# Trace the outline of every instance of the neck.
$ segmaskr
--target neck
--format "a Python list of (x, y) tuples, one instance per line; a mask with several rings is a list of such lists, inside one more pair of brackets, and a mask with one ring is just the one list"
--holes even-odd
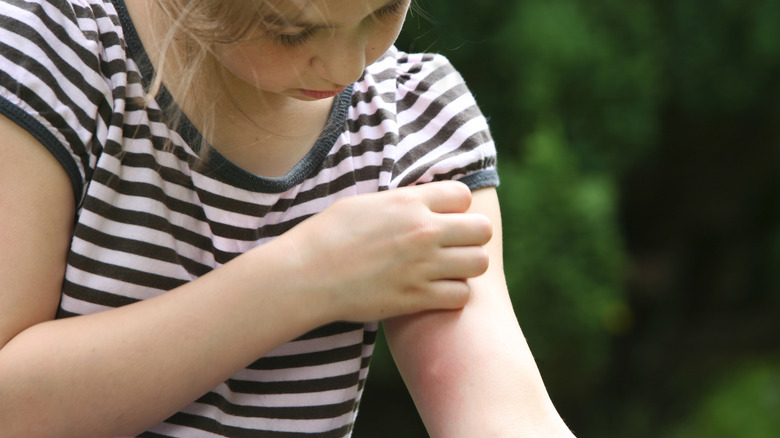
[[(204, 68), (197, 69), (197, 74), (187, 75), (188, 70), (180, 60), (186, 57), (182, 43), (174, 40), (166, 54), (160, 49), (167, 37), (171, 25), (164, 23), (155, 1), (126, 1), (126, 6), (150, 60), (157, 71), (164, 69), (164, 78), (175, 78), (164, 84), (182, 110), (210, 144), (227, 158), (246, 170), (266, 176), (279, 176), (287, 171), (304, 156), (319, 137), (327, 119), (333, 99), (305, 102), (290, 97), (264, 92), (231, 75), (210, 55), (204, 61)], [(202, 87), (196, 84), (209, 84)]]

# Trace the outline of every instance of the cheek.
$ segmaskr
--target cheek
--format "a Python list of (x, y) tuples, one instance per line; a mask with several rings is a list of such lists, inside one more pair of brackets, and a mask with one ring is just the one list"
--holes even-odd
[(294, 78), (296, 69), (295, 60), (289, 53), (279, 53), (266, 47), (254, 46), (236, 46), (219, 51), (217, 58), (224, 68), (234, 76), (246, 82), (261, 88), (272, 88), (280, 86)]
[(366, 48), (366, 52), (367, 64), (371, 64), (384, 54), (395, 42), (402, 28), (403, 20), (399, 23), (391, 26), (386, 26), (373, 37)]

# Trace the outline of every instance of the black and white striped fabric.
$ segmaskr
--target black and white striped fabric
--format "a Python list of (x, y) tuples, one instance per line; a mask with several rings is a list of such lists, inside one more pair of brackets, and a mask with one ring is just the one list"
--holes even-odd
[[(143, 106), (144, 84), (152, 74), (141, 60), (146, 56), (121, 2), (93, 0), (0, 0), (0, 112), (30, 132), (59, 160), (70, 177), (79, 207), (58, 317), (70, 317), (117, 307), (155, 296), (205, 274), (251, 248), (269, 241), (342, 197), (445, 179), (459, 179), (474, 189), (496, 185), (495, 150), (485, 121), (460, 76), (442, 56), (406, 54), (393, 49), (367, 70), (363, 78), (336, 97), (326, 130), (311, 150), (287, 175), (269, 179), (248, 173), (214, 152), (203, 166), (197, 159), (198, 134), (186, 121), (175, 131), (168, 126), (157, 102)], [(143, 436), (187, 437), (234, 436), (293, 437), (343, 437), (351, 434), (371, 355), (378, 324), (335, 323), (313, 331), (271, 352)]]

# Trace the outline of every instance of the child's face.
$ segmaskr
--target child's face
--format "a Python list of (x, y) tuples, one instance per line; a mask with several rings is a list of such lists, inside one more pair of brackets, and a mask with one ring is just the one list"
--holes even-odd
[(378, 59), (395, 41), (400, 31), (411, 0), (268, 0), (275, 12), (264, 17), (263, 23), (257, 37), (245, 42), (217, 46), (217, 59), (230, 75), (228, 80), (237, 79), (262, 91), (296, 98), (302, 100), (316, 100), (331, 97), (359, 78), (365, 67)]

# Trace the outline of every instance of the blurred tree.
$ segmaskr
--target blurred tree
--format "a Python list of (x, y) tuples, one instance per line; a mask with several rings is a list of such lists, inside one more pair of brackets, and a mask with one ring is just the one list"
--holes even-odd
[(780, 362), (774, 360), (743, 364), (721, 376), (703, 398), (701, 403), (690, 417), (684, 419), (669, 436), (673, 438), (731, 438), (737, 436), (743, 438), (771, 438), (776, 437), (780, 428), (780, 418), (777, 414), (780, 409)]
[[(663, 94), (659, 82), (659, 65), (655, 48), (655, 30), (651, 6), (644, 2), (556, 0), (525, 0), (502, 26), (495, 44), (499, 46), (496, 50), (506, 61), (505, 77), (508, 83), (514, 82), (513, 93), (504, 98), (506, 110), (517, 115), (509, 120), (519, 121), (526, 134), (542, 128), (546, 119), (552, 116), (559, 118), (562, 122), (567, 142), (586, 171), (618, 173), (637, 160), (655, 143), (658, 124), (657, 108)], [(522, 152), (525, 144), (515, 141), (504, 145), (502, 150), (514, 148)]]
[(597, 175), (583, 173), (576, 157), (563, 139), (560, 127), (553, 125), (527, 140), (525, 158), (521, 164), (504, 163), (500, 191), (505, 227), (504, 241), (507, 258), (507, 279), (518, 317), (540, 366), (556, 378), (546, 380), (550, 392), (570, 394), (568, 398), (582, 404), (592, 397), (608, 360), (611, 334), (623, 332), (629, 328), (631, 316), (625, 302), (621, 237), (615, 224), (615, 191), (612, 181)]
[(687, 0), (654, 2), (663, 42), (658, 58), (662, 63), (662, 82), (668, 91), (662, 106), (659, 140), (648, 157), (634, 164), (621, 179), (621, 221), (632, 268), (628, 290), (637, 315), (635, 329), (617, 343), (610, 369), (613, 377), (604, 393), (613, 394), (613, 403), (635, 413), (623, 421), (622, 429), (642, 437), (666, 434), (688, 415), (694, 415), (714, 378), (745, 361), (774, 354), (780, 346), (780, 333), (777, 237), (780, 233), (780, 128), (776, 121), (780, 113), (778, 79), (780, 72), (780, 3), (774, 0), (744, 2)]

